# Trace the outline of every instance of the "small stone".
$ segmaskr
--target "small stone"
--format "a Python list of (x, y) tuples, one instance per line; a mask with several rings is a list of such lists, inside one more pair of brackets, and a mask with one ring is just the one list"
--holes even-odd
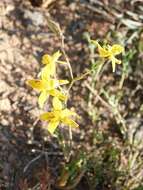
[(44, 21), (44, 17), (43, 16), (40, 12), (36, 11), (34, 12), (27, 10), (24, 12), (24, 18), (27, 19), (27, 23), (31, 24), (30, 23), (30, 22), (36, 26), (38, 26), (42, 25)]
[(2, 118), (1, 123), (3, 126), (8, 126), (9, 122), (8, 120), (4, 119), (3, 120)]
[(9, 99), (7, 98), (5, 99), (0, 100), (0, 111), (10, 111), (11, 109), (11, 104)]
[(0, 93), (7, 92), (5, 91), (9, 90), (9, 86), (5, 81), (1, 80), (0, 81)]

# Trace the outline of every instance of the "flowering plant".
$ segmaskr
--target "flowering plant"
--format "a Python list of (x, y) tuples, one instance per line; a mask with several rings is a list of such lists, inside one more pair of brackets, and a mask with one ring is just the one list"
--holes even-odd
[[(42, 58), (42, 62), (44, 66), (39, 74), (40, 79), (33, 79), (27, 80), (27, 84), (41, 93), (40, 94), (38, 100), (38, 101), (40, 108), (43, 108), (49, 96), (52, 96), (53, 98), (51, 111), (49, 112), (44, 113), (40, 115), (40, 119), (48, 122), (47, 130), (53, 135), (57, 127), (60, 123), (62, 123), (69, 126), (74, 128), (78, 127), (78, 124), (70, 117), (72, 116), (76, 116), (77, 118), (77, 114), (66, 107), (66, 103), (68, 99), (68, 93), (65, 93), (65, 92), (61, 86), (61, 85), (65, 85), (69, 83), (69, 80), (57, 79), (57, 75), (56, 68), (58, 64), (66, 64), (68, 63), (64, 61), (60, 61), (59, 59), (62, 55), (60, 51), (56, 51), (53, 55), (45, 54)], [(122, 62), (121, 61), (114, 57), (124, 51), (124, 48), (120, 45), (116, 44), (112, 46), (109, 45), (104, 47), (101, 47), (99, 43), (95, 40), (91, 40), (91, 43), (95, 44), (97, 46), (99, 54), (99, 57), (109, 59), (112, 63), (112, 68), (114, 73), (115, 69), (115, 63), (119, 64)], [(75, 81), (80, 80), (88, 74), (93, 70), (89, 70), (88, 72), (84, 74), (79, 77), (73, 78), (70, 84), (68, 91), (69, 91)]]

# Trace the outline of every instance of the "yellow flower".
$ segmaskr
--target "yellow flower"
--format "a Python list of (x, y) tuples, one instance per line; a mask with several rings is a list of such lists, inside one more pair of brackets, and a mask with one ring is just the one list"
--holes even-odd
[(60, 57), (62, 54), (61, 55), (60, 51), (55, 52), (51, 57), (49, 54), (45, 54), (42, 58), (42, 63), (46, 65), (48, 64), (57, 62)]
[(79, 126), (79, 125), (69, 117), (74, 116), (78, 115), (74, 112), (66, 108), (64, 110), (61, 102), (57, 97), (54, 97), (53, 100), (53, 111), (51, 112), (47, 112), (41, 115), (40, 114), (40, 119), (44, 121), (48, 121), (48, 130), (52, 135), (60, 123), (62, 123), (71, 127), (75, 128)]
[(124, 50), (124, 49), (121, 45), (115, 44), (112, 46), (109, 45), (105, 47), (101, 47), (99, 43), (97, 41), (93, 40), (90, 41), (95, 44), (96, 46), (97, 44), (98, 50), (100, 57), (107, 58), (112, 62), (112, 68), (114, 73), (115, 71), (116, 62), (117, 64), (121, 64), (121, 61), (114, 57), (117, 55), (123, 52)]
[(64, 64), (67, 62), (57, 60), (61, 57), (62, 53), (61, 55), (60, 51), (56, 51), (58, 52), (55, 52), (52, 56), (48, 54), (45, 54), (42, 58), (42, 62), (45, 66), (46, 65), (42, 70), (41, 73), (45, 78), (47, 77), (54, 76), (56, 72), (56, 63), (60, 63)]
[(66, 80), (60, 80), (48, 78), (46, 81), (44, 77), (41, 79), (39, 79), (27, 80), (27, 84), (33, 88), (39, 91), (40, 93), (40, 97), (39, 95), (38, 102), (41, 109), (43, 107), (45, 102), (49, 96), (50, 95), (56, 97), (57, 97), (62, 100), (64, 101), (68, 98), (63, 93), (56, 89), (57, 88), (61, 85), (67, 84), (69, 82)]

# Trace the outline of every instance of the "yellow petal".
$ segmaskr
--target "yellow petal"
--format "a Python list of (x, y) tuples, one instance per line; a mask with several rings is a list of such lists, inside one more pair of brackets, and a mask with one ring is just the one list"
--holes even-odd
[(59, 121), (54, 121), (54, 120), (50, 122), (49, 122), (48, 126), (48, 130), (53, 136), (53, 134), (58, 126), (59, 125)]
[(44, 90), (43, 90), (40, 95), (38, 99), (38, 103), (41, 109), (42, 107), (43, 109), (44, 104), (46, 101), (49, 95), (48, 96), (48, 91)]
[(61, 55), (60, 51), (55, 52), (52, 56), (51, 56), (47, 54), (45, 54), (42, 58), (42, 63), (45, 64), (47, 65), (42, 69), (41, 75), (43, 79), (44, 78), (46, 79), (50, 77), (50, 76), (54, 76), (56, 71), (56, 63)]
[(115, 63), (115, 58), (112, 58), (111, 62), (112, 60), (112, 71), (115, 72), (116, 62)]
[(43, 91), (44, 87), (42, 80), (34, 79), (32, 80), (27, 80), (27, 84), (33, 88), (41, 91), (42, 89)]
[(121, 64), (122, 63), (121, 60), (115, 58), (115, 62), (118, 64)]
[(51, 90), (57, 88), (59, 85), (59, 81), (55, 79), (48, 79), (46, 82), (46, 86), (48, 90)]
[[(58, 87), (59, 87), (60, 84), (59, 83), (60, 81), (56, 79), (47, 78), (47, 80), (44, 79), (46, 78), (42, 79), (42, 81), (44, 85), (42, 85), (46, 88), (44, 89), (50, 90), (54, 89)], [(66, 79), (64, 82), (64, 80), (60, 83), (65, 84), (67, 83)]]
[(54, 113), (52, 112), (47, 112), (45, 113), (44, 113), (40, 115), (40, 119), (44, 121), (49, 121), (54, 118)]
[(58, 60), (62, 54), (61, 55), (60, 51), (55, 52), (52, 56), (52, 61), (54, 62), (58, 61)]
[(46, 80), (50, 78), (50, 76), (54, 76), (56, 72), (56, 67), (55, 63), (51, 63), (47, 65), (42, 69), (41, 74), (41, 78)]
[(59, 84), (61, 85), (68, 84), (70, 82), (67, 80), (59, 80)]
[(47, 64), (51, 63), (52, 59), (50, 55), (46, 54), (42, 56), (42, 63), (47, 65)]
[(100, 57), (108, 57), (109, 55), (109, 51), (104, 48), (101, 47), (99, 43), (95, 40), (92, 40), (90, 41), (98, 47), (98, 50)]
[(64, 117), (76, 116), (78, 115), (74, 112), (68, 109), (64, 109), (63, 111), (62, 109), (61, 117), (66, 118)]
[(62, 104), (60, 100), (56, 97), (54, 97), (53, 100), (52, 104), (53, 103), (54, 110), (62, 110)]
[(104, 57), (102, 58), (107, 57), (109, 56), (109, 51), (103, 48), (99, 45), (98, 44), (98, 49), (100, 57)]
[(71, 127), (76, 128), (79, 126), (76, 122), (71, 119), (67, 118), (64, 118), (62, 121), (63, 123)]
[(48, 93), (52, 96), (59, 98), (61, 100), (66, 101), (67, 100), (67, 96), (62, 93), (58, 90), (56, 89), (52, 89), (54, 90), (49, 90)]
[(51, 66), (47, 65), (43, 68), (42, 69), (40, 75), (43, 81), (44, 80), (48, 80), (49, 79), (51, 74), (50, 67)]
[(51, 57), (49, 54), (47, 54), (43, 55), (42, 59), (42, 63), (47, 65), (48, 64), (52, 64), (56, 62), (56, 60), (57, 62), (59, 58), (62, 54), (61, 55), (60, 51), (55, 52)]
[(112, 69), (114, 73), (115, 71), (116, 64), (121, 64), (121, 61), (117, 59), (113, 56), (110, 56), (109, 59), (111, 60), (112, 64)]
[(111, 51), (113, 55), (117, 55), (123, 52), (124, 51), (124, 47), (120, 45), (116, 44), (111, 47)]
[(60, 86), (58, 85), (62, 85), (67, 84), (70, 82), (66, 80), (65, 80), (49, 79), (51, 78), (47, 79), (46, 84), (45, 82), (46, 86), (45, 84), (47, 90), (52, 90), (58, 87)]

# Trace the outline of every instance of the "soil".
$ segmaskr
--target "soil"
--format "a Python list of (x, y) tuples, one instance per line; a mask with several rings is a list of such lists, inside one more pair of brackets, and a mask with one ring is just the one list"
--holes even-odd
[[(41, 184), (48, 184), (47, 187), (41, 186), (43, 190), (47, 188), (56, 189), (56, 185), (60, 167), (65, 161), (62, 151), (56, 137), (51, 137), (46, 130), (41, 127), (42, 123), (37, 120), (40, 112), (37, 103), (37, 93), (26, 85), (26, 80), (30, 78), (36, 77), (41, 67), (41, 58), (44, 53), (52, 53), (60, 48), (61, 44), (59, 38), (49, 30), (47, 22), (49, 16), (59, 23), (65, 37), (65, 50), (70, 60), (72, 67), (74, 76), (78, 76), (80, 73), (84, 73), (90, 64), (90, 60), (88, 44), (83, 35), (87, 31), (93, 39), (98, 38), (103, 40), (107, 33), (117, 22), (117, 18), (110, 15), (107, 10), (114, 6), (126, 7), (123, 1), (115, 1), (112, 4), (109, 0), (98, 1), (99, 14), (93, 1), (80, 0), (66, 1), (62, 0), (56, 1), (51, 1), (47, 4), (43, 1), (33, 1), (4, 0), (0, 2), (0, 10), (1, 14), (0, 19), (0, 189), (5, 190), (19, 190), (31, 188), (36, 189), (35, 185), (40, 181)], [(89, 152), (93, 149), (92, 134), (92, 129), (98, 127), (101, 131), (105, 131), (106, 135), (110, 134), (113, 137), (118, 138), (120, 144), (122, 138), (118, 131), (111, 127), (115, 122), (111, 114), (96, 98), (92, 100), (95, 106), (99, 109), (102, 114), (102, 121), (97, 124), (92, 120), (87, 110), (88, 104), (87, 99), (89, 94), (89, 90), (85, 86), (84, 80), (75, 84), (71, 91), (71, 96), (67, 106), (74, 107), (76, 111), (81, 117), (79, 121), (80, 128), (73, 131), (73, 151), (82, 148)], [(135, 69), (135, 72), (131, 71), (131, 77), (126, 80), (123, 90), (125, 94), (122, 100), (123, 113), (126, 118), (137, 115), (143, 100), (142, 85), (142, 73)], [(121, 74), (116, 73), (115, 80), (111, 74), (111, 67), (104, 70), (105, 75), (101, 79), (101, 86), (106, 88), (110, 85), (109, 89), (114, 92), (119, 82), (118, 78)], [(73, 189), (77, 190), (84, 189), (88, 190), (88, 184), (83, 174), (79, 183)], [(66, 67), (59, 68), (59, 75), (63, 78), (69, 78), (69, 73)], [(61, 129), (61, 130), (68, 142), (68, 129)], [(107, 15), (102, 14), (102, 5), (106, 6)], [(86, 81), (90, 82), (90, 77), (87, 77)], [(110, 189), (103, 186), (103, 190)], [(130, 103), (134, 100), (134, 104)], [(132, 95), (129, 94), (132, 90)], [(142, 114), (140, 113), (140, 119)]]

